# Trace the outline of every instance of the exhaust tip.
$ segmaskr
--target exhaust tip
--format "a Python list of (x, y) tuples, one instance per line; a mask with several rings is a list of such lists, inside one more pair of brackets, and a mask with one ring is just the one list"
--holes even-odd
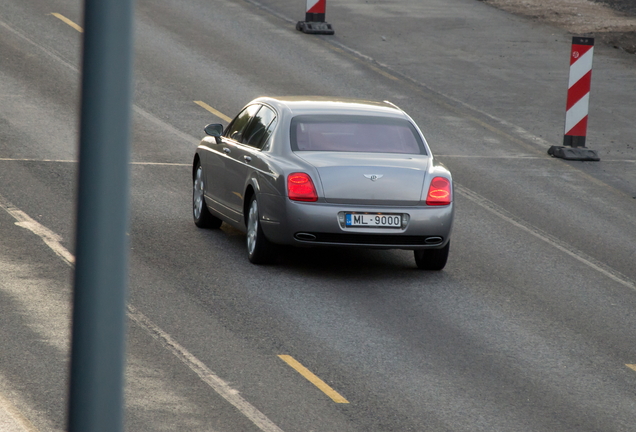
[(425, 239), (425, 244), (430, 245), (434, 245), (439, 244), (443, 241), (443, 237), (439, 237), (435, 236), (437, 237), (429, 237)]
[(308, 233), (298, 233), (294, 235), (297, 240), (306, 241), (314, 241), (316, 240), (316, 236), (312, 234)]

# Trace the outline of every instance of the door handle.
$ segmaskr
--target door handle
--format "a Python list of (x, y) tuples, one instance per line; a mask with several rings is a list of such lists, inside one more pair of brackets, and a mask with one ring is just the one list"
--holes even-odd
[(249, 161), (250, 163), (252, 159), (251, 157), (246, 155), (245, 157), (244, 155), (244, 160), (249, 163)]
[(225, 147), (224, 146), (223, 151), (224, 153), (229, 154), (231, 153), (231, 150), (229, 148)]

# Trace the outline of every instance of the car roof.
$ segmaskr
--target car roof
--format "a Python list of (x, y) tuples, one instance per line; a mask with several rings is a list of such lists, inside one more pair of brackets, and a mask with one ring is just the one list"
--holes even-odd
[(289, 111), (291, 116), (313, 114), (332, 114), (355, 115), (373, 115), (402, 118), (409, 118), (399, 107), (387, 101), (379, 102), (360, 99), (324, 97), (318, 96), (292, 96), (290, 97), (262, 97), (255, 100), (251, 103), (265, 103), (270, 105), (277, 109), (285, 109)]

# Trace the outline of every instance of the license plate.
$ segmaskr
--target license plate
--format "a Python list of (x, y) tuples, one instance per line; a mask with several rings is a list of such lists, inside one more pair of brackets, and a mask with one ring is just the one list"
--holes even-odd
[(402, 223), (402, 216), (393, 214), (366, 214), (346, 213), (345, 225), (348, 227), (377, 227), (400, 228)]

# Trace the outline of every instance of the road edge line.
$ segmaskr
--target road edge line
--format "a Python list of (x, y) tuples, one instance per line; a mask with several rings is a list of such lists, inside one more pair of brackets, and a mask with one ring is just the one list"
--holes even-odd
[(37, 428), (31, 423), (25, 415), (20, 412), (18, 408), (13, 405), (9, 399), (0, 392), (0, 410), (4, 410), (14, 421), (14, 422), (26, 432), (39, 432)]
[[(165, 332), (129, 303), (126, 308), (128, 317), (155, 339), (159, 341), (161, 345), (185, 364), (188, 368), (194, 372), (219, 395), (232, 405), (255, 425), (264, 432), (284, 432), (256, 408), (240, 396), (238, 391), (232, 388), (224, 381), (215, 374), (202, 362), (173, 339), (169, 334)], [(71, 267), (74, 267), (75, 257), (60, 243), (61, 237), (31, 218), (25, 213), (13, 205), (0, 194), (0, 207), (16, 220), (15, 224), (32, 232), (39, 237), (59, 256)]]
[(529, 233), (559, 250), (574, 258), (582, 263), (608, 277), (618, 283), (636, 292), (636, 282), (605, 264), (551, 235), (513, 215), (493, 202), (471, 190), (455, 182), (454, 189), (466, 198), (490, 212), (513, 225)]
[(163, 331), (133, 306), (129, 304), (127, 307), (128, 311), (128, 317), (148, 333), (166, 349), (174, 355), (180, 360), (190, 369), (198, 375), (200, 379), (210, 386), (217, 393), (255, 424), (260, 429), (265, 432), (282, 432), (282, 430), (271, 421), (261, 412), (239, 395), (238, 391), (232, 388), (223, 380), (215, 374), (204, 364), (197, 358), (174, 340), (170, 335)]

